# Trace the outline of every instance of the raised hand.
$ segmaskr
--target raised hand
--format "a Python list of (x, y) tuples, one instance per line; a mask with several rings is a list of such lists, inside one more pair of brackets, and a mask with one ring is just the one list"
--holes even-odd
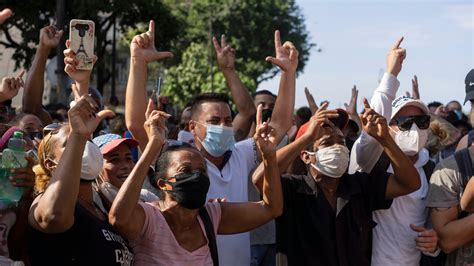
[(279, 67), (282, 71), (286, 72), (290, 71), (295, 72), (297, 68), (298, 64), (298, 58), (299, 52), (292, 43), (288, 41), (281, 45), (280, 32), (276, 29), (274, 36), (275, 49), (276, 57), (267, 56), (266, 61), (271, 63)]
[(418, 233), (418, 237), (415, 239), (416, 243), (416, 248), (421, 251), (424, 252), (434, 253), (436, 251), (438, 244), (438, 239), (436, 231), (432, 229), (427, 229), (423, 227), (419, 227), (413, 224), (410, 224), (411, 229), (416, 232)]
[(57, 31), (57, 29), (53, 26), (45, 26), (47, 27), (43, 27), (40, 31), (40, 39), (39, 46), (40, 48), (51, 49), (57, 47), (59, 43), (64, 32), (61, 30)]
[(402, 42), (404, 38), (402, 37), (398, 40), (397, 40), (387, 55), (387, 73), (392, 74), (397, 77), (400, 71), (401, 71), (402, 65), (403, 62), (406, 57), (406, 50), (400, 47), (400, 45)]
[(27, 195), (33, 191), (33, 189), (35, 182), (35, 174), (32, 169), (35, 164), (35, 161), (33, 157), (31, 157), (27, 156), (26, 158), (28, 162), (27, 166), (23, 168), (14, 168), (10, 169), (10, 174), (9, 179), (13, 186), (19, 187), (23, 187), (24, 191), (23, 195)]
[(358, 91), (356, 87), (356, 85), (354, 85), (352, 89), (352, 93), (351, 98), (349, 104), (344, 103), (345, 108), (348, 114), (351, 115), (357, 115), (357, 105)]
[(3, 24), (8, 18), (12, 16), (12, 14), (13, 14), (11, 9), (7, 8), (3, 9), (0, 13), (0, 24)]
[(416, 75), (414, 75), (414, 78), (412, 80), (412, 91), (411, 95), (413, 99), (420, 99), (419, 88), (418, 80)]
[(366, 98), (363, 99), (364, 107), (365, 109), (363, 114), (359, 115), (362, 125), (363, 129), (371, 136), (378, 140), (383, 140), (391, 137), (388, 132), (388, 127), (387, 122), (385, 118), (374, 111), (370, 106)]
[(256, 122), (256, 126), (254, 138), (256, 144), (263, 156), (275, 154), (277, 145), (276, 140), (276, 131), (266, 122), (262, 122), (262, 113), (263, 107), (261, 104), (257, 107)]
[(221, 71), (230, 71), (234, 70), (235, 58), (235, 50), (231, 46), (227, 44), (225, 39), (225, 35), (221, 35), (221, 42), (220, 46), (215, 36), (212, 38), (213, 44), (216, 52), (218, 65)]
[[(66, 40), (66, 50), (63, 51), (64, 55), (64, 61), (65, 67), (64, 71), (74, 80), (79, 83), (84, 83), (89, 82), (92, 71), (92, 69), (90, 70), (80, 70), (75, 67), (79, 64), (79, 60), (75, 58), (75, 52), (70, 49), (70, 40)], [(97, 56), (93, 54), (93, 66), (97, 60)]]
[(24, 70), (16, 77), (5, 77), (1, 80), (0, 89), (0, 100), (1, 102), (12, 99), (13, 98), (18, 94), (20, 88), (24, 87), (24, 82), (22, 78), (25, 72), (25, 70)]
[(166, 58), (173, 57), (173, 53), (166, 51), (157, 51), (155, 45), (155, 22), (151, 19), (149, 23), (149, 28), (147, 32), (137, 35), (133, 38), (131, 44), (130, 48), (131, 54), (132, 59), (147, 63), (159, 60)]
[(315, 140), (321, 137), (322, 132), (320, 132), (320, 130), (324, 124), (327, 124), (333, 126), (335, 125), (328, 119), (335, 118), (339, 117), (338, 116), (337, 110), (327, 110), (328, 102), (324, 102), (320, 107), (315, 114), (311, 117), (309, 121), (310, 123), (308, 127), (303, 136), (308, 137), (312, 140)]
[(102, 119), (109, 117), (109, 118), (114, 116), (113, 112), (109, 110), (104, 110), (97, 113), (98, 108), (97, 104), (93, 98), (89, 95), (85, 95), (80, 98), (76, 103), (68, 112), (69, 121), (71, 129), (71, 133), (79, 134), (87, 138), (93, 133)]
[(172, 116), (162, 111), (154, 110), (154, 102), (150, 99), (148, 103), (147, 109), (145, 114), (146, 120), (144, 124), (144, 127), (148, 137), (149, 142), (158, 141), (158, 143), (164, 143), (167, 137), (167, 133), (166, 120)]
[(309, 108), (310, 108), (313, 115), (317, 112), (318, 108), (318, 107), (314, 99), (313, 95), (312, 95), (307, 87), (305, 87), (305, 90), (304, 90), (306, 98), (308, 102)]

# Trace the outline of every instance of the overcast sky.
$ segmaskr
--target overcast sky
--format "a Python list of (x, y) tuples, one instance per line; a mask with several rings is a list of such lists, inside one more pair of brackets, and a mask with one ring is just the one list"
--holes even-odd
[[(296, 107), (307, 105), (304, 90), (305, 85), (309, 88), (318, 103), (323, 100), (330, 100), (330, 108), (343, 107), (343, 103), (349, 101), (352, 85), (356, 84), (359, 90), (359, 110), (362, 97), (370, 97), (377, 86), (379, 77), (385, 68), (385, 57), (389, 48), (401, 36), (406, 37), (401, 46), (407, 49), (407, 56), (399, 79), (401, 83), (398, 95), (411, 89), (411, 79), (415, 73), (419, 78), (421, 99), (427, 103), (435, 100), (445, 103), (453, 99), (464, 102), (464, 79), (468, 71), (474, 67), (474, 1), (392, 1), (383, 0), (375, 1), (349, 1), (295, 0), (302, 10), (312, 41), (323, 51), (319, 53), (313, 50), (303, 73), (297, 77)], [(262, 83), (257, 89), (268, 89), (276, 93), (278, 88), (279, 76)], [(470, 107), (467, 103), (463, 110), (467, 111)], [(281, 41), (285, 41), (284, 35)]]

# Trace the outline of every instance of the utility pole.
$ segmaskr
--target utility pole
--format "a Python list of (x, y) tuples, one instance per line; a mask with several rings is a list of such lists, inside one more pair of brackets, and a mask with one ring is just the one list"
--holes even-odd
[(112, 50), (112, 75), (111, 94), (111, 98), (115, 96), (116, 90), (116, 16), (117, 15), (113, 14), (113, 31)]
[[(55, 72), (57, 76), (57, 80), (56, 97), (51, 97), (58, 102), (63, 103), (67, 103), (66, 78), (64, 70), (65, 65), (64, 64), (64, 56), (63, 52), (65, 48), (64, 39), (66, 35), (64, 33), (62, 39), (57, 47), (57, 68)], [(62, 29), (66, 33), (65, 20), (65, 0), (56, 0), (56, 15), (57, 25), (58, 29)]]

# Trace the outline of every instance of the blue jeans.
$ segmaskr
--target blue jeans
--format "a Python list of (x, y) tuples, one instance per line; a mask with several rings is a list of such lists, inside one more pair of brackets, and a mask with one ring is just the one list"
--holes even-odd
[(276, 264), (276, 244), (265, 244), (261, 245), (251, 245), (251, 266), (275, 266)]

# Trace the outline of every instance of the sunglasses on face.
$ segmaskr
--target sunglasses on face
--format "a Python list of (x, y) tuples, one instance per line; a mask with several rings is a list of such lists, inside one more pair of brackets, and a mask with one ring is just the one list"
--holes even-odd
[(411, 129), (411, 128), (414, 122), (415, 123), (419, 129), (428, 129), (430, 124), (430, 116), (428, 115), (419, 115), (415, 116), (402, 116), (391, 120), (390, 125), (397, 125), (400, 131), (407, 131)]

